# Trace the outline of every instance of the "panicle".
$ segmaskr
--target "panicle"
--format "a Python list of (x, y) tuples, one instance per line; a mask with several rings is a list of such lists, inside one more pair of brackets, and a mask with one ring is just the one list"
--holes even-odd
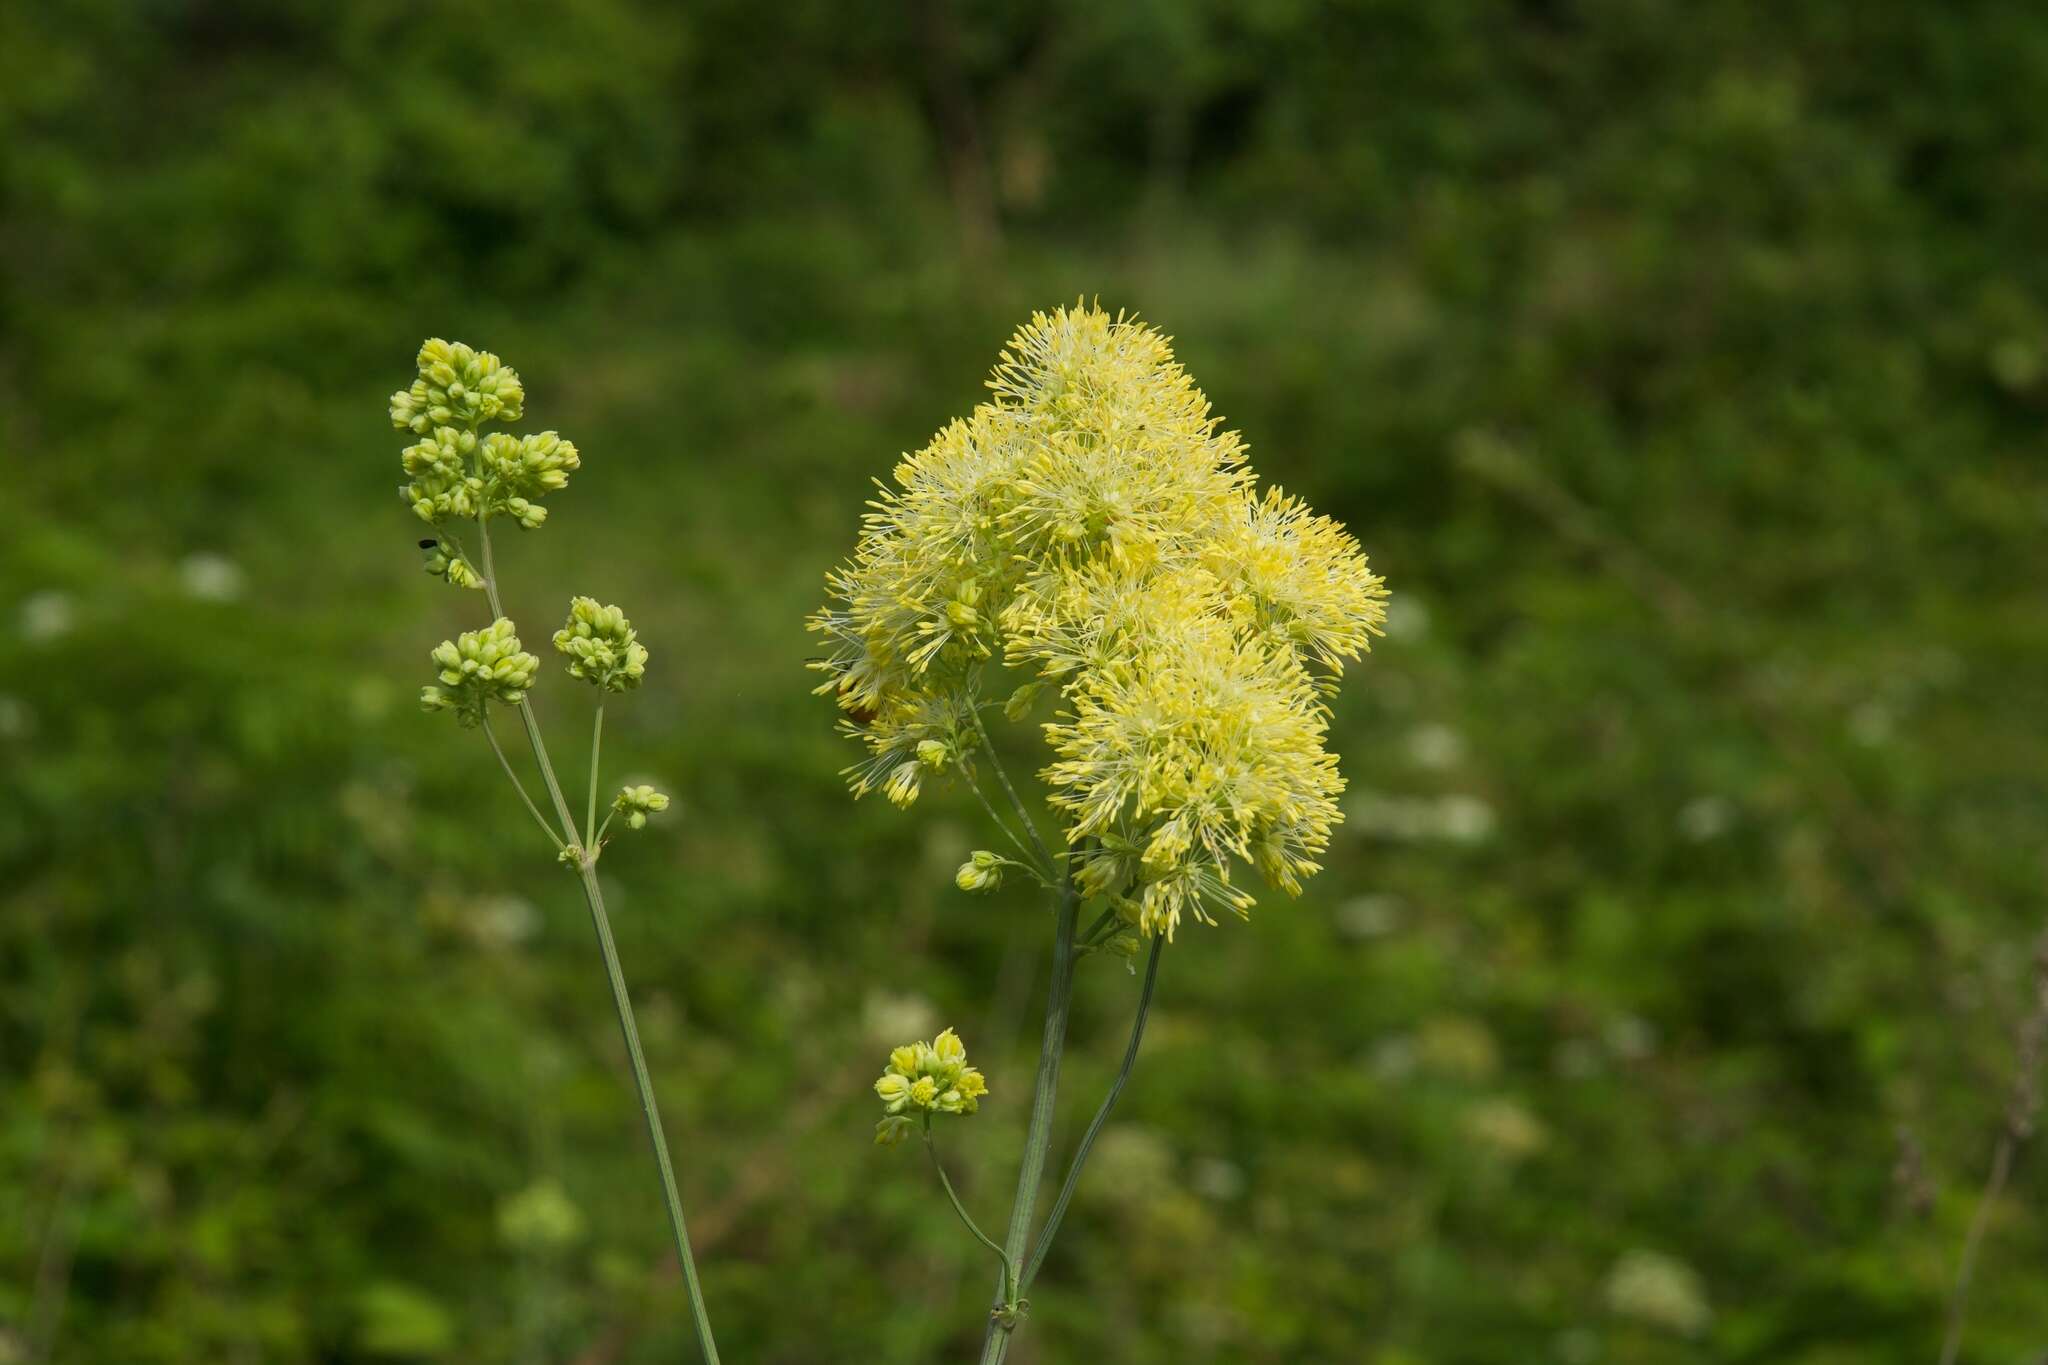
[[(905, 806), (950, 762), (965, 768), (979, 745), (978, 708), (1025, 720), (1042, 690), (1056, 690), (1062, 706), (1043, 732), (1053, 756), (1043, 773), (1085, 892), (1129, 905), (1135, 929), (1170, 935), (1184, 913), (1208, 922), (1217, 908), (1244, 913), (1253, 899), (1233, 878), (1236, 863), (1295, 895), (1340, 816), (1324, 701), (1345, 664), (1366, 653), (1384, 618), (1386, 588), (1347, 531), (1276, 489), (1259, 492), (1237, 433), (1226, 431), (1161, 334), (1131, 317), (1080, 304), (1035, 315), (1006, 345), (988, 383), (992, 397), (901, 461), (870, 503), (853, 557), (828, 576), (829, 601), (808, 623), (827, 643), (815, 666), (867, 756), (846, 771), (856, 796), (876, 789)], [(1003, 702), (982, 700), (983, 675), (994, 666), (1033, 674)], [(1001, 870), (968, 862), (955, 878), (966, 889), (987, 889)]]
[(502, 432), (480, 434), (479, 427), (488, 422), (512, 423), (523, 415), (524, 390), (518, 374), (493, 354), (436, 338), (425, 342), (418, 356), (418, 380), (392, 396), (389, 409), (394, 426), (420, 438), (400, 454), (406, 481), (399, 494), (421, 519), (437, 527), (448, 520), (505, 515), (526, 529), (536, 529), (548, 514), (538, 499), (567, 485), (568, 474), (581, 464), (576, 447), (552, 431), (518, 436)]

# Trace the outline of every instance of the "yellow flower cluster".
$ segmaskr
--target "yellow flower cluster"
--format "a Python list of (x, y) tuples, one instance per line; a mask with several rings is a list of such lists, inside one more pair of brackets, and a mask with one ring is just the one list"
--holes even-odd
[(966, 1063), (966, 1049), (956, 1033), (948, 1027), (929, 1043), (919, 1042), (893, 1048), (887, 1068), (873, 1087), (885, 1106), (885, 1117), (877, 1124), (876, 1143), (890, 1146), (910, 1135), (913, 1113), (927, 1117), (934, 1114), (968, 1115), (978, 1110), (978, 1099), (988, 1093), (982, 1072)]
[(989, 381), (994, 397), (902, 461), (871, 506), (854, 558), (827, 578), (832, 601), (809, 622), (831, 645), (817, 665), (869, 756), (848, 771), (856, 795), (878, 788), (906, 806), (935, 767), (926, 753), (961, 762), (976, 746), (975, 714), (986, 672), (998, 666), (1035, 675), (1003, 708), (1013, 720), (1028, 715), (1038, 687), (1058, 688), (1063, 706), (1044, 732), (1054, 759), (1043, 772), (1088, 894), (1132, 901), (1142, 930), (1171, 935), (1183, 912), (1209, 922), (1213, 907), (1245, 912), (1253, 898), (1232, 881), (1233, 859), (1255, 867), (1268, 883), (1296, 895), (1339, 816), (1336, 759), (1325, 750), (1326, 697), (1343, 665), (1366, 652), (1384, 617), (1385, 586), (1344, 528), (1276, 489), (1258, 491), (1242, 449), (1154, 329), (1080, 304), (1037, 316), (1010, 341)]

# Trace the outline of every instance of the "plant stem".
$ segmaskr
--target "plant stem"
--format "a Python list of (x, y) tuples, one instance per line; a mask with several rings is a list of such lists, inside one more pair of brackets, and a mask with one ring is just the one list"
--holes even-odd
[(600, 692), (600, 700), (596, 708), (593, 726), (585, 833), (589, 843), (589, 853), (594, 858), (599, 850), (596, 815), (599, 774), (599, 763), (604, 715), (604, 703)]
[[(528, 699), (522, 697), (517, 708), (520, 714), (545, 785), (560, 819), (569, 843), (576, 846), (580, 842), (576, 827), (547, 753), (534, 709)], [(494, 565), (492, 544), (486, 517), (478, 517), (478, 523), (485, 589), (494, 617), (504, 617)]]
[(1111, 1114), (1132, 1071), (1140, 1047), (1165, 941), (1163, 936), (1154, 936), (1130, 1038), (1121, 1066), (1102, 1104), (1079, 1143), (1068, 1175), (1034, 1247), (1031, 1257), (1021, 1277), (1019, 1292), (1027, 1288), (1045, 1259), (1073, 1195), (1095, 1140)]
[[(707, 1365), (718, 1365), (719, 1359), (700, 1286), (652, 1081), (645, 1061), (630, 1000), (595, 871), (591, 850), (582, 848), (577, 867), (608, 978), (621, 1032), (628, 1052), (649, 1138), (657, 1161), (678, 1258), (685, 1277), (700, 1346)], [(572, 846), (577, 846), (576, 828), (551, 763), (531, 704), (522, 698), (519, 708), (536, 762)], [(478, 519), (484, 585), (494, 617), (503, 616), (486, 517)]]
[(1036, 856), (1001, 817), (973, 777), (963, 767), (962, 774), (968, 785), (996, 825), (1025, 859), (1028, 866), (1038, 873), (1041, 880), (1049, 885), (1052, 871), (1041, 864)]
[[(1055, 941), (1040, 1058), (1016, 1196), (1006, 1237), (1006, 1255), (1012, 1266), (1023, 1262), (1028, 1245), (1031, 1224), (1049, 1150), (1057, 1084), (1071, 1002), (1075, 933), (1080, 899), (1071, 866), (1062, 878), (1056, 894)], [(1003, 1360), (1016, 1322), (1014, 1312), (992, 1315), (981, 1358), (983, 1365), (994, 1365)], [(1000, 1297), (996, 1308), (1003, 1310), (1014, 1307)]]
[(495, 734), (486, 710), (482, 728), (505, 774), (529, 812), (559, 853), (564, 849), (563, 840), (543, 816), (527, 792), (521, 780), (517, 775)]
[(931, 1121), (928, 1114), (924, 1120), (922, 1138), (933, 1167), (958, 1217), (975, 1238), (997, 1256), (1002, 1265), (1005, 1302), (1014, 1302), (1017, 1292), (1017, 1277), (1012, 1262), (1004, 1249), (982, 1231), (961, 1203), (940, 1161), (931, 1131)]
[(1035, 822), (1008, 777), (981, 718), (979, 705), (975, 705), (968, 708), (979, 739), (1002, 786), (1042, 860), (1049, 875), (1059, 866), (1045, 842)]
[(688, 1237), (685, 1220), (654, 1091), (637, 1032), (632, 1007), (611, 932), (594, 866), (586, 859), (578, 868), (609, 981), (620, 1028), (631, 1062), (649, 1139), (657, 1160), (678, 1259), (684, 1275), (700, 1346), (707, 1365), (718, 1365), (719, 1358)]

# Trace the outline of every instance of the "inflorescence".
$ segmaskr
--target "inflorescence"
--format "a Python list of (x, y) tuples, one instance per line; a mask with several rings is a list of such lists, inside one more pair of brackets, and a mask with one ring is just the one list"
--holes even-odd
[(968, 1115), (977, 1112), (979, 1098), (989, 1093), (982, 1072), (966, 1063), (966, 1047), (950, 1027), (928, 1042), (917, 1042), (892, 1049), (886, 1070), (873, 1086), (884, 1105), (886, 1115), (877, 1125), (875, 1140), (878, 1145), (894, 1145), (911, 1134), (914, 1115), (927, 1121), (934, 1115)]
[[(817, 667), (868, 757), (847, 770), (855, 795), (878, 789), (901, 806), (916, 800), (925, 777), (973, 754), (987, 669), (998, 666), (1030, 675), (1001, 705), (1011, 720), (1028, 718), (1041, 692), (1056, 689), (1061, 707), (1042, 729), (1054, 757), (1042, 771), (1084, 891), (1133, 905), (1142, 932), (1170, 936), (1184, 913), (1210, 923), (1215, 907), (1245, 913), (1254, 900), (1233, 878), (1233, 862), (1249, 864), (1271, 885), (1296, 895), (1340, 817), (1337, 760), (1325, 747), (1328, 695), (1344, 665), (1366, 653), (1384, 618), (1385, 587), (1348, 531), (1277, 489), (1257, 490), (1238, 435), (1225, 429), (1159, 333), (1133, 319), (1080, 305), (1037, 316), (1010, 341), (989, 381), (994, 396), (901, 462), (871, 505), (854, 558), (829, 576), (830, 602), (809, 621), (830, 643)], [(1000, 869), (967, 865), (957, 879), (964, 889), (989, 889)]]

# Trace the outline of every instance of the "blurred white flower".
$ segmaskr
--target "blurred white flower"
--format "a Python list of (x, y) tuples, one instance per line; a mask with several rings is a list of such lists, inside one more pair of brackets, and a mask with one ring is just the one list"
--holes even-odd
[(1608, 1307), (1613, 1313), (1684, 1336), (1695, 1336), (1706, 1328), (1713, 1316), (1699, 1275), (1683, 1261), (1656, 1251), (1638, 1249), (1623, 1253), (1608, 1275), (1604, 1291)]
[(1640, 1060), (1652, 1054), (1657, 1046), (1656, 1030), (1652, 1024), (1638, 1016), (1623, 1015), (1611, 1022), (1605, 1030), (1604, 1038), (1610, 1053), (1624, 1060)]
[(1456, 766), (1464, 755), (1465, 745), (1462, 735), (1446, 725), (1430, 723), (1418, 727), (1408, 735), (1407, 745), (1409, 758), (1416, 766), (1430, 770), (1443, 770)]
[(1464, 794), (1451, 794), (1440, 799), (1436, 805), (1436, 830), (1440, 837), (1459, 843), (1475, 843), (1484, 841), (1493, 833), (1496, 823), (1494, 811), (1489, 804), (1477, 797)]
[(1198, 1193), (1213, 1200), (1226, 1201), (1234, 1199), (1243, 1192), (1246, 1182), (1241, 1168), (1227, 1160), (1215, 1157), (1202, 1157), (1193, 1162), (1190, 1171), (1190, 1185)]
[(1388, 894), (1369, 894), (1347, 900), (1336, 908), (1335, 917), (1338, 930), (1349, 938), (1360, 939), (1380, 937), (1392, 932), (1398, 927), (1406, 907), (1399, 897)]
[(1382, 1039), (1374, 1046), (1368, 1064), (1379, 1080), (1397, 1082), (1413, 1074), (1419, 1062), (1419, 1050), (1413, 1035), (1397, 1034)]
[(1504, 1162), (1513, 1163), (1519, 1162), (1539, 1152), (1548, 1143), (1548, 1130), (1534, 1114), (1513, 1099), (1498, 1097), (1478, 1102), (1465, 1112), (1463, 1126), (1467, 1139)]
[(1345, 805), (1346, 824), (1357, 834), (1403, 841), (1443, 840), (1469, 844), (1482, 842), (1492, 835), (1497, 825), (1494, 809), (1481, 798), (1459, 792), (1435, 798), (1388, 796), (1360, 790)]
[(179, 565), (179, 580), (186, 594), (196, 599), (217, 602), (233, 601), (241, 596), (246, 584), (246, 577), (242, 569), (232, 560), (216, 553), (200, 552), (186, 557)]
[(1707, 842), (1727, 832), (1734, 822), (1735, 810), (1733, 803), (1721, 796), (1704, 795), (1689, 801), (1677, 812), (1676, 823), (1679, 832), (1687, 839), (1696, 843)]
[(21, 602), (19, 613), (19, 627), (22, 637), (34, 644), (56, 639), (70, 632), (76, 624), (75, 602), (70, 595), (56, 590), (47, 590), (31, 594)]
[(473, 937), (481, 942), (497, 946), (515, 946), (530, 940), (540, 931), (542, 916), (532, 901), (512, 895), (482, 897), (467, 907), (466, 926)]
[(928, 1037), (936, 1031), (936, 1009), (929, 1000), (917, 995), (875, 990), (867, 994), (862, 1005), (862, 1027), (869, 1040), (892, 1046), (906, 1038)]
[(1848, 724), (1850, 736), (1858, 743), (1868, 747), (1879, 747), (1890, 741), (1895, 734), (1897, 718), (1893, 709), (1883, 701), (1871, 700), (1858, 705), (1850, 714)]
[(1430, 613), (1426, 606), (1410, 591), (1405, 590), (1391, 596), (1387, 605), (1383, 628), (1386, 638), (1404, 640), (1419, 640), (1428, 634), (1430, 626)]

